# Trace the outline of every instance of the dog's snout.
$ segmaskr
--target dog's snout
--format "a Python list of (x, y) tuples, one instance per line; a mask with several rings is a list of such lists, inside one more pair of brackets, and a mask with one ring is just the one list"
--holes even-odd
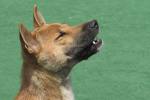
[(98, 24), (96, 20), (93, 20), (89, 22), (88, 28), (91, 29), (98, 29), (99, 25), (98, 27)]

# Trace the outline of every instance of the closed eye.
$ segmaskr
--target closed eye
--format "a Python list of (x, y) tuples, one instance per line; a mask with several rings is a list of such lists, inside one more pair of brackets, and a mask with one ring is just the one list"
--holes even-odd
[(60, 33), (60, 36), (64, 36), (66, 33), (62, 31), (58, 32)]
[(65, 35), (66, 35), (66, 32), (60, 31), (58, 36), (57, 36), (56, 40)]

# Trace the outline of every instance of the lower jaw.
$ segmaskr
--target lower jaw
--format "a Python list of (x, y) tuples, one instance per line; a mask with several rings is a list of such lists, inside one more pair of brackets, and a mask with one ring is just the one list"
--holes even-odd
[(76, 58), (79, 60), (86, 60), (90, 57), (98, 52), (100, 47), (102, 44), (102, 40), (94, 40), (89, 46), (85, 47), (82, 51), (77, 54)]
[(99, 51), (87, 51), (87, 52), (80, 54), (76, 57), (78, 60), (86, 60), (98, 52)]

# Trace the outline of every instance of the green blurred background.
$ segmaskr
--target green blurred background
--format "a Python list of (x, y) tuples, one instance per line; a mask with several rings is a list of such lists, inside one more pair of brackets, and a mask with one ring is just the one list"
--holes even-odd
[[(101, 52), (96, 55), (91, 57), (88, 61), (85, 61), (77, 65), (72, 72), (72, 82), (75, 94), (76, 100), (150, 100), (150, 0), (37, 0), (36, 2), (40, 10), (43, 14), (48, 22), (57, 22), (68, 23), (71, 25), (75, 25), (82, 22), (85, 22), (92, 19), (97, 19), (100, 24), (101, 28), (101, 34), (97, 37), (100, 37), (104, 40), (105, 44), (102, 49)], [(19, 88), (20, 82), (21, 58), (20, 53), (20, 49), (18, 35), (18, 23), (24, 23), (32, 31), (32, 21), (34, 0), (0, 0), (0, 100), (12, 100), (16, 94)]]

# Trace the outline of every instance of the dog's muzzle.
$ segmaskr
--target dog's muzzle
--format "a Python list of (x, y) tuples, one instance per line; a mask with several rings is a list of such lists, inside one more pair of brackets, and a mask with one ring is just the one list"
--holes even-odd
[(92, 55), (98, 52), (100, 47), (101, 47), (102, 43), (102, 40), (101, 39), (97, 39), (95, 38), (99, 31), (99, 26), (97, 21), (95, 20), (91, 20), (93, 21), (90, 21), (84, 24), (83, 28), (83, 32), (85, 32), (84, 36), (82, 38), (86, 40), (85, 42), (88, 44), (84, 45), (83, 49), (78, 53), (76, 57), (77, 57), (78, 60), (83, 60), (87, 59)]

